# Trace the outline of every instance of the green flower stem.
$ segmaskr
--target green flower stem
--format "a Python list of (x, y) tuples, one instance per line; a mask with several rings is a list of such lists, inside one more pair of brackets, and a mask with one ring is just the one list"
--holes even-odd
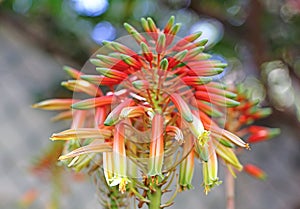
[(157, 176), (153, 178), (150, 178), (149, 181), (149, 190), (147, 194), (147, 196), (150, 202), (148, 204), (149, 209), (160, 209), (162, 194), (162, 189), (160, 184), (159, 183), (161, 180), (161, 178)]

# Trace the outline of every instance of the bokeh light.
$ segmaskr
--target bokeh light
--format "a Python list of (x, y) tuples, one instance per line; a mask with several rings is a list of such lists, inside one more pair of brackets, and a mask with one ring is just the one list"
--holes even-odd
[[(226, 67), (222, 73), (212, 76), (211, 77), (212, 79), (216, 81), (221, 79), (225, 76), (228, 71), (228, 67)], [(218, 60), (222, 62), (223, 63), (227, 63), (226, 59), (222, 56), (218, 54), (212, 54), (211, 60)]]
[(218, 21), (214, 19), (201, 19), (192, 26), (190, 30), (190, 33), (193, 33), (201, 31), (202, 32), (201, 39), (208, 39), (208, 42), (206, 46), (209, 47), (219, 42), (223, 36), (224, 30), (223, 25)]
[(101, 41), (107, 40), (109, 41), (115, 39), (116, 35), (116, 30), (114, 26), (110, 23), (105, 21), (98, 23), (94, 28), (91, 34), (92, 39), (98, 44), (100, 44), (103, 42)]
[(98, 16), (105, 12), (107, 9), (109, 5), (108, 1), (106, 0), (73, 0), (72, 2), (75, 10), (77, 12), (81, 15), (88, 16)]
[(32, 0), (15, 0), (13, 3), (13, 10), (18, 13), (24, 14), (31, 8), (32, 4)]

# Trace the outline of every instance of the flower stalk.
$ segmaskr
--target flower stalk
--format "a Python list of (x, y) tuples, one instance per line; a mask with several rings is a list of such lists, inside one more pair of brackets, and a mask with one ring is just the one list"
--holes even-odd
[[(249, 149), (249, 143), (268, 139), (276, 134), (276, 130), (256, 127), (247, 128), (240, 130), (241, 127), (256, 119), (267, 115), (268, 111), (257, 109), (254, 103), (244, 105), (244, 98), (240, 98), (239, 92), (231, 91), (218, 82), (214, 81), (212, 76), (223, 72), (226, 64), (217, 60), (212, 60), (211, 56), (203, 52), (207, 40), (198, 41), (201, 36), (200, 32), (178, 39), (176, 35), (180, 28), (180, 24), (176, 24), (172, 16), (161, 31), (151, 18), (142, 18), (141, 23), (146, 33), (140, 33), (132, 26), (125, 22), (124, 27), (138, 45), (139, 49), (131, 48), (132, 44), (117, 42), (104, 42), (104, 50), (94, 56), (90, 61), (94, 66), (95, 73), (100, 75), (89, 75), (67, 66), (65, 70), (73, 80), (68, 80), (61, 84), (69, 90), (84, 95), (83, 99), (52, 99), (37, 103), (32, 107), (55, 111), (63, 111), (54, 118), (56, 121), (72, 119), (70, 129), (53, 134), (50, 139), (62, 141), (64, 146), (59, 158), (64, 164), (77, 171), (84, 170), (91, 174), (95, 173), (100, 175), (97, 184), (104, 196), (108, 197), (108, 201), (102, 201), (105, 208), (121, 208), (127, 204), (129, 194), (139, 200), (138, 206), (142, 207), (146, 203), (150, 209), (160, 209), (171, 205), (178, 191), (182, 191), (193, 188), (192, 183), (195, 162), (202, 162), (203, 187), (206, 194), (214, 187), (220, 184), (218, 173), (218, 164), (220, 160), (226, 164), (232, 173), (243, 170), (243, 166), (238, 159), (235, 151), (236, 147)], [(180, 173), (176, 182), (177, 188), (168, 202), (162, 203), (162, 195), (168, 191), (176, 173)], [(225, 131), (220, 125), (227, 114), (221, 110), (226, 107), (231, 114), (226, 118)], [(247, 167), (247, 171), (259, 177), (261, 173), (252, 167)], [(234, 194), (232, 184), (228, 189), (232, 208)], [(231, 118), (241, 111), (244, 111), (239, 118)], [(248, 136), (248, 143), (240, 138)]]

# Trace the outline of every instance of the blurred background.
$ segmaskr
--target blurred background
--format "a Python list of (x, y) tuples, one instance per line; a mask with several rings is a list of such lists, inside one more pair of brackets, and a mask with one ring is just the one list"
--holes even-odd
[[(32, 166), (41, 154), (48, 151), (46, 147), (50, 146), (49, 137), (52, 133), (67, 128), (65, 123), (54, 124), (49, 122), (52, 113), (30, 109), (30, 105), (40, 100), (55, 97), (63, 97), (71, 94), (60, 87), (60, 82), (67, 78), (62, 69), (62, 65), (69, 65), (79, 69), (100, 46), (103, 40), (113, 40), (126, 34), (122, 23), (127, 22), (141, 30), (139, 23), (141, 17), (152, 17), (159, 27), (163, 27), (170, 16), (174, 15), (177, 22), (183, 23), (179, 37), (198, 31), (203, 31), (202, 38), (209, 38), (206, 51), (229, 63), (224, 78), (228, 82), (239, 81), (253, 91), (252, 97), (260, 100), (262, 106), (269, 106), (273, 108), (273, 114), (257, 124), (281, 128), (281, 135), (267, 142), (252, 146), (252, 150), (241, 156), (241, 162), (251, 162), (263, 168), (268, 173), (268, 179), (262, 182), (243, 173), (238, 176), (236, 187), (236, 199), (237, 209), (300, 209), (300, 52), (300, 0), (0, 0), (0, 91), (2, 96), (0, 102), (1, 137), (0, 144), (0, 208), (6, 209), (23, 208), (59, 208), (64, 209), (101, 208), (98, 204), (98, 199), (91, 181), (82, 181), (82, 176), (64, 174), (58, 178), (33, 172)], [(195, 175), (195, 186), (194, 190), (179, 194), (173, 209), (188, 208), (215, 209), (225, 208), (224, 185), (219, 186), (207, 196), (203, 195), (200, 176), (201, 170), (199, 165)], [(224, 171), (221, 167), (221, 179)]]

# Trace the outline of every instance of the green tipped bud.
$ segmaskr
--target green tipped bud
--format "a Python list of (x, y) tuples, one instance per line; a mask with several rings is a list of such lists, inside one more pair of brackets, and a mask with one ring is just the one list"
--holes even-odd
[(181, 24), (179, 23), (175, 24), (171, 29), (170, 34), (174, 36), (178, 33), (181, 27)]
[(202, 46), (194, 48), (188, 52), (187, 59), (193, 58), (194, 57), (198, 55), (202, 52), (203, 52), (204, 48), (205, 47)]
[(151, 51), (150, 51), (148, 46), (143, 41), (140, 45), (142, 50), (143, 55), (149, 63), (150, 62), (153, 60), (153, 55)]
[(91, 60), (90, 58), (90, 61), (93, 65), (98, 66), (103, 66), (103, 62), (101, 60), (92, 58)]
[(151, 19), (153, 18), (148, 17), (147, 20), (149, 27), (151, 32), (157, 32), (157, 28), (153, 20)]
[(183, 50), (185, 51), (178, 52), (178, 53), (174, 55), (173, 59), (171, 59), (171, 61), (169, 63), (169, 67), (172, 68), (176, 66), (181, 63), (182, 63), (182, 61), (185, 57), (187, 54), (188, 50)]
[(150, 28), (148, 22), (145, 18), (141, 18), (141, 24), (145, 32), (150, 32)]
[(259, 110), (254, 112), (253, 114), (255, 117), (262, 118), (269, 116), (272, 112), (272, 109), (270, 108), (262, 108), (264, 109), (259, 109)]
[(81, 72), (73, 68), (68, 66), (64, 66), (63, 69), (68, 75), (75, 79), (79, 79), (82, 74)]
[(164, 33), (167, 34), (169, 33), (175, 21), (175, 17), (173, 16), (171, 16), (168, 21), (164, 29)]
[(111, 42), (112, 47), (119, 52), (122, 53), (130, 55), (132, 55), (136, 54), (136, 53), (126, 46), (117, 42)]
[(199, 46), (203, 46), (207, 44), (208, 40), (209, 39), (202, 39), (204, 40), (197, 41), (196, 45)]
[(161, 60), (160, 64), (160, 68), (165, 71), (168, 70), (168, 60), (165, 58)]
[(141, 64), (134, 58), (124, 54), (121, 54), (121, 59), (127, 64), (131, 66), (136, 68), (140, 68), (141, 66)]
[(159, 54), (163, 52), (164, 50), (165, 52), (166, 44), (166, 39), (165, 34), (161, 33), (158, 38), (156, 48), (157, 53)]
[(107, 68), (102, 68), (98, 67), (97, 66), (96, 71), (109, 78), (118, 79), (125, 79), (129, 76), (127, 74), (120, 71)]
[(134, 27), (127, 23), (125, 23), (123, 24), (125, 28), (128, 32), (129, 34), (130, 32), (130, 34), (134, 32), (138, 32)]
[(146, 42), (146, 39), (139, 33), (138, 32), (136, 29), (127, 23), (124, 23), (124, 26), (126, 30), (127, 30), (129, 34), (131, 34), (134, 39), (135, 39), (137, 43)]
[(188, 51), (189, 50), (185, 50), (183, 51), (182, 51), (174, 55), (174, 59), (176, 59), (176, 60), (181, 62), (185, 57), (187, 55)]

